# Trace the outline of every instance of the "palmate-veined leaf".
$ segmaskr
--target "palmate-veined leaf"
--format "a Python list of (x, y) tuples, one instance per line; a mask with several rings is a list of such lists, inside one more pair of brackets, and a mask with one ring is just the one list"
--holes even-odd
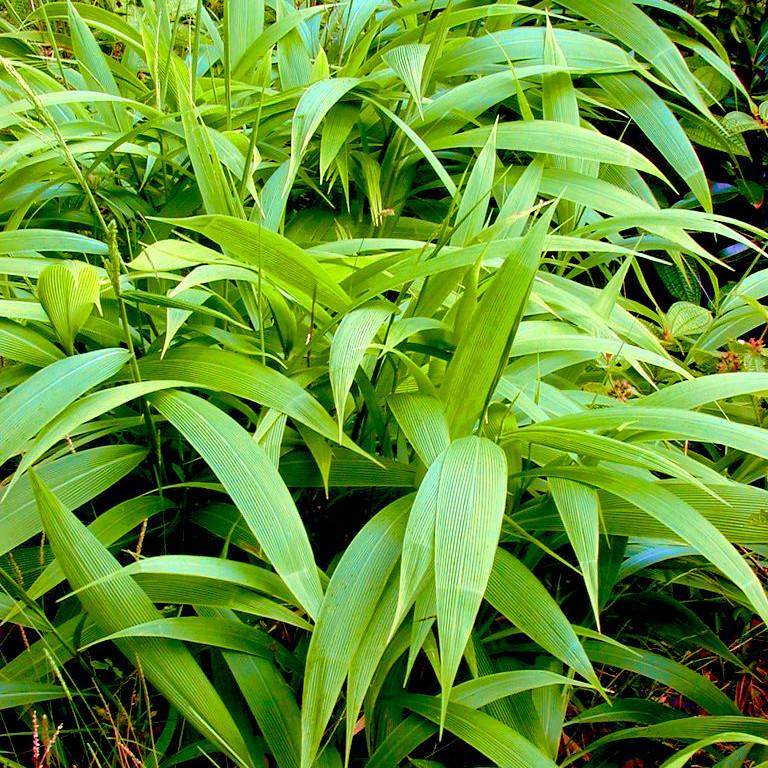
[(317, 617), (322, 599), (322, 591), (314, 558), (304, 526), (288, 490), (262, 447), (226, 413), (199, 397), (175, 391), (150, 394), (149, 400), (186, 438), (201, 455), (224, 485), (253, 533), (262, 546), (267, 557), (310, 616)]
[[(116, 632), (131, 626), (160, 618), (160, 614), (143, 591), (125, 574), (120, 575), (120, 565), (95, 537), (56, 497), (38, 476), (32, 473), (31, 480), (40, 515), (54, 551), (71, 586), (76, 589), (88, 587), (79, 593), (79, 599), (90, 616), (107, 632)], [(217, 693), (183, 644), (178, 641), (156, 638), (139, 641), (126, 638), (117, 642), (118, 647), (134, 663), (140, 664), (143, 673), (179, 710), (190, 723), (243, 766), (252, 765), (243, 739)]]
[(3, 437), (0, 447), (0, 465), (20, 451), (26, 441), (82, 394), (118, 372), (129, 359), (129, 353), (122, 349), (103, 349), (67, 358), (50, 364), (13, 389), (0, 400), (0, 433)]
[(68, 354), (73, 354), (75, 337), (86, 322), (94, 307), (100, 308), (99, 272), (86, 262), (72, 260), (67, 262), (48, 266), (40, 274), (38, 281), (38, 297), (56, 332), (62, 345)]

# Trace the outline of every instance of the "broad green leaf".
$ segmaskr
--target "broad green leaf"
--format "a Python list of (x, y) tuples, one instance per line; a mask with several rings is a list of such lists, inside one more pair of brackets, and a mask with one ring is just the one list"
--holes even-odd
[(599, 631), (600, 627), (598, 592), (598, 577), (599, 573), (598, 562), (600, 522), (600, 508), (598, 494), (594, 489), (570, 481), (551, 477), (549, 484), (552, 494), (580, 567), (595, 618)]
[(303, 93), (296, 107), (291, 123), (291, 163), (288, 175), (288, 182), (291, 183), (300, 162), (313, 135), (328, 112), (353, 88), (360, 82), (357, 78), (336, 77), (319, 81), (308, 87)]
[(694, 106), (706, 115), (709, 113), (700, 93), (698, 84), (689, 69), (681, 53), (672, 43), (661, 27), (654, 22), (630, 0), (564, 0), (562, 4), (566, 9), (584, 16), (624, 43), (639, 55), (645, 58)]
[(658, 520), (706, 558), (742, 590), (756, 611), (764, 620), (768, 620), (768, 598), (757, 576), (740, 554), (718, 530), (715, 526), (686, 503), (656, 483), (628, 477), (573, 468), (553, 468), (552, 474), (576, 480), (598, 487), (624, 499)]
[(537, 120), (531, 122), (501, 123), (494, 127), (475, 128), (453, 136), (439, 139), (431, 143), (431, 149), (435, 151), (460, 147), (483, 147), (491, 132), (496, 131), (496, 150), (512, 150), (521, 152), (555, 154), (584, 160), (629, 167), (663, 178), (661, 172), (645, 157), (627, 145), (593, 130), (545, 120)]
[[(131, 662), (139, 665), (149, 681), (158, 688), (195, 728), (212, 740), (241, 765), (251, 765), (245, 744), (235, 724), (215, 690), (184, 645), (178, 641), (155, 638), (138, 641), (126, 638), (115, 643)], [(59, 500), (36, 474), (31, 473), (31, 481), (41, 518), (56, 556), (73, 588), (78, 589), (120, 572), (120, 565), (95, 537)], [(80, 591), (79, 599), (92, 619), (107, 632), (116, 632), (134, 625), (159, 619), (160, 615), (144, 592), (127, 575), (123, 574)]]
[[(524, 310), (540, 259), (546, 233), (552, 214), (551, 208), (524, 239), (517, 252), (509, 254), (501, 267), (494, 275), (459, 344), (448, 368), (440, 391), (452, 437), (460, 437), (470, 433), (482, 416), (501, 374), (506, 366), (510, 347)], [(503, 314), (499, 314), (499, 307), (505, 307)]]
[(663, 683), (673, 688), (700, 705), (712, 714), (725, 715), (738, 715), (739, 711), (735, 703), (707, 678), (682, 664), (646, 650), (637, 648), (623, 648), (613, 645), (590, 640), (585, 643), (585, 647), (592, 662), (621, 668)]
[(454, 246), (461, 246), (467, 244), (480, 234), (485, 223), (488, 205), (493, 185), (496, 165), (496, 156), (495, 147), (496, 139), (495, 130), (492, 130), (473, 167), (463, 191), (456, 215), (456, 224), (449, 243)]
[(191, 394), (170, 391), (151, 394), (148, 399), (186, 438), (210, 466), (225, 487), (274, 568), (311, 617), (317, 617), (322, 599), (322, 591), (314, 558), (304, 526), (288, 490), (262, 447), (232, 418), (211, 403)]
[(403, 703), (411, 710), (434, 722), (445, 720), (445, 727), (452, 733), (468, 743), (498, 765), (508, 766), (512, 768), (553, 768), (556, 764), (516, 731), (482, 712), (454, 702), (449, 702), (446, 714), (432, 697), (412, 694), (403, 698)]
[[(145, 448), (129, 445), (113, 445), (85, 450), (47, 462), (38, 468), (38, 475), (64, 504), (78, 508), (112, 486), (135, 469), (148, 454)], [(6, 554), (24, 542), (40, 533), (41, 525), (28, 475), (24, 475), (0, 500), (0, 555)]]
[(356, 373), (370, 345), (384, 322), (391, 313), (391, 309), (385, 306), (375, 304), (354, 310), (345, 315), (335, 333), (331, 344), (329, 360), (329, 373), (338, 423), (338, 441), (342, 441), (346, 400)]
[(531, 571), (516, 558), (499, 547), (484, 598), (519, 629), (545, 650), (571, 667), (591, 683), (599, 687), (594, 670), (573, 628), (554, 599)]
[(31, 706), (43, 702), (65, 697), (66, 692), (58, 686), (43, 684), (31, 681), (27, 682), (21, 681), (17, 682), (5, 681), (0, 681), (0, 709)]
[(38, 297), (66, 352), (71, 356), (74, 352), (74, 341), (78, 333), (88, 319), (94, 307), (100, 307), (99, 275), (96, 269), (85, 262), (72, 260), (65, 263), (47, 266), (41, 273), (38, 280)]
[(402, 81), (409, 93), (420, 114), (422, 113), (422, 104), (423, 76), (429, 48), (426, 44), (413, 43), (392, 48), (381, 56), (384, 61)]
[(606, 75), (598, 80), (599, 84), (615, 101), (616, 105), (626, 110), (653, 144), (683, 179), (706, 211), (712, 210), (711, 194), (704, 170), (687, 135), (668, 106), (645, 81), (633, 74)]
[(25, 229), (16, 231), (9, 230), (0, 232), (0, 254), (19, 253), (33, 251), (46, 251), (71, 252), (103, 256), (108, 255), (108, 248), (106, 243), (81, 235), (69, 232), (50, 229)]
[(410, 394), (396, 394), (388, 398), (387, 402), (399, 426), (425, 466), (429, 467), (439, 454), (449, 446), (450, 438), (444, 412), (439, 400), (426, 395)]
[(302, 702), (302, 768), (309, 768), (317, 756), (325, 728), (331, 717), (352, 660), (363, 638), (378, 601), (400, 556), (407, 515), (413, 500), (412, 496), (405, 496), (394, 502), (377, 514), (364, 526), (344, 552), (332, 575), (308, 648)]
[(82, 394), (118, 372), (129, 359), (129, 353), (121, 349), (104, 349), (62, 359), (47, 366), (16, 387), (0, 400), (0, 433), (3, 437), (0, 447), (0, 465), (20, 451), (25, 442)]
[(188, 385), (232, 394), (284, 413), (311, 428), (327, 438), (336, 441), (338, 434), (336, 423), (311, 394), (295, 381), (257, 361), (239, 354), (219, 349), (181, 346), (170, 350), (161, 358), (157, 355), (144, 357), (139, 362), (139, 368), (143, 378), (167, 381), (184, 382)]
[(61, 351), (44, 336), (28, 326), (14, 322), (0, 319), (0, 356), (10, 360), (29, 364), (41, 368), (55, 362), (63, 357)]
[(443, 454), (435, 503), (434, 569), (440, 653), (440, 680), (442, 695), (441, 728), (444, 724), (450, 692), (485, 593), (497, 549), (506, 499), (507, 468), (505, 455), (499, 447), (485, 438), (470, 436), (453, 442)]
[(185, 219), (171, 219), (168, 223), (199, 233), (219, 244), (230, 257), (248, 266), (262, 269), (276, 285), (299, 291), (311, 299), (316, 298), (318, 302), (335, 310), (346, 310), (349, 300), (344, 291), (330, 277), (319, 263), (298, 246), (280, 235), (253, 222), (239, 220), (230, 216), (198, 216)]

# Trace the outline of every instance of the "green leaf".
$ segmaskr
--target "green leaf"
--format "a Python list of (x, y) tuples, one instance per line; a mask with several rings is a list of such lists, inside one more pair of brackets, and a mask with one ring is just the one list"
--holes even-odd
[(381, 56), (384, 61), (402, 81), (421, 114), (421, 108), (423, 85), (423, 76), (429, 48), (427, 44), (412, 43), (391, 48)]
[(151, 394), (148, 399), (186, 438), (210, 466), (225, 487), (274, 568), (311, 617), (317, 617), (322, 599), (322, 590), (314, 558), (305, 529), (288, 489), (262, 447), (232, 418), (212, 404), (192, 394), (170, 391)]
[[(147, 452), (145, 448), (129, 445), (112, 445), (82, 451), (47, 462), (38, 468), (38, 475), (64, 503), (75, 508), (88, 502), (134, 470), (146, 457)], [(5, 554), (24, 542), (40, 533), (41, 525), (28, 475), (24, 475), (13, 488), (8, 490), (0, 500), (0, 555)]]
[(530, 570), (516, 558), (499, 547), (489, 579), (485, 597), (488, 602), (524, 633), (545, 650), (571, 667), (599, 689), (599, 684), (591, 664), (573, 628), (554, 599)]
[(477, 128), (431, 142), (431, 150), (453, 149), (459, 147), (481, 147), (485, 145), (491, 132), (496, 131), (496, 150), (510, 150), (533, 153), (555, 154), (584, 160), (634, 168), (662, 178), (661, 172), (645, 157), (627, 145), (593, 130), (546, 120), (536, 120), (531, 122), (501, 123), (496, 126)]
[(600, 629), (598, 590), (598, 567), (600, 508), (598, 495), (595, 490), (586, 486), (563, 479), (550, 478), (549, 486), (565, 529), (579, 564), (595, 618), (598, 630)]
[(389, 397), (387, 402), (399, 426), (425, 466), (429, 467), (439, 454), (447, 448), (450, 442), (450, 437), (442, 405), (436, 398), (425, 395), (411, 394), (396, 394)]
[(14, 322), (0, 319), (0, 356), (15, 361), (29, 364), (41, 368), (59, 360), (63, 357), (61, 351), (45, 337), (28, 326)]
[(329, 373), (338, 423), (338, 441), (342, 440), (346, 400), (356, 373), (370, 345), (384, 322), (390, 315), (392, 310), (385, 306), (373, 304), (352, 311), (344, 316), (331, 342), (329, 361)]
[(48, 365), (17, 386), (0, 400), (0, 434), (4, 435), (0, 449), (0, 465), (20, 451), (25, 442), (82, 394), (118, 372), (129, 359), (129, 353), (121, 349), (104, 349), (63, 359)]
[[(105, 632), (116, 632), (134, 625), (159, 619), (160, 615), (144, 592), (125, 574), (120, 574), (120, 565), (95, 537), (58, 499), (35, 473), (31, 472), (30, 477), (41, 518), (57, 559), (60, 563), (71, 586), (76, 589), (86, 588), (79, 593), (79, 599), (90, 616)], [(196, 728), (242, 765), (250, 766), (247, 749), (238, 730), (218, 695), (185, 646), (179, 641), (156, 638), (140, 641), (123, 637), (116, 643), (124, 655), (140, 666), (144, 675), (184, 716)]]
[(219, 244), (229, 256), (248, 266), (260, 268), (277, 285), (298, 291), (310, 300), (316, 297), (319, 303), (341, 312), (349, 306), (349, 298), (336, 282), (331, 279), (322, 266), (312, 256), (284, 237), (253, 222), (240, 220), (229, 216), (198, 216), (185, 219), (167, 219), (168, 223), (197, 232)]
[(308, 648), (302, 702), (302, 768), (310, 768), (317, 755), (325, 728), (332, 714), (355, 653), (361, 643), (377, 603), (400, 556), (407, 515), (413, 500), (412, 496), (404, 496), (375, 515), (361, 530), (346, 549), (332, 575)]
[(100, 307), (99, 275), (97, 270), (85, 262), (72, 260), (65, 263), (47, 266), (41, 273), (38, 282), (38, 297), (56, 332), (64, 348), (69, 355), (73, 354), (75, 337), (88, 319), (94, 306)]
[[(524, 310), (539, 263), (552, 212), (551, 208), (524, 239), (516, 253), (508, 256), (493, 278), (470, 322), (448, 367), (440, 391), (452, 437), (460, 437), (471, 432), (483, 414), (500, 376), (507, 364), (509, 350)], [(505, 307), (503, 314), (499, 314), (499, 307)]]
[(442, 706), (441, 728), (445, 722), (450, 691), (482, 601), (494, 562), (505, 505), (507, 468), (505, 455), (499, 447), (487, 439), (470, 436), (452, 443), (445, 452), (437, 488), (434, 553), (437, 621), (440, 642)]
[(65, 697), (66, 693), (63, 689), (57, 686), (43, 684), (31, 681), (20, 681), (16, 682), (0, 681), (0, 709), (23, 707), (30, 705), (35, 705), (41, 702)]

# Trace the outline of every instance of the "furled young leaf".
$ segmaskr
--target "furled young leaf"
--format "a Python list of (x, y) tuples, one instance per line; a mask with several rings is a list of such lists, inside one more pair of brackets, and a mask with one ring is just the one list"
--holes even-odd
[(64, 263), (48, 266), (41, 272), (38, 282), (38, 297), (56, 332), (62, 345), (68, 354), (73, 354), (75, 337), (88, 319), (94, 307), (100, 307), (99, 275), (96, 269), (85, 262), (73, 260)]

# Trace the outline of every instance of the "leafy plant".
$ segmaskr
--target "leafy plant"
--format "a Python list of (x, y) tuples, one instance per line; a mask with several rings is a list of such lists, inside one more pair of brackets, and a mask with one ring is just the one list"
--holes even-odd
[[(123, 8), (54, 2), (6, 9), (2, 54), (0, 205), (0, 369), (2, 614), (4, 619), (0, 689), (8, 752), (21, 760), (18, 731), (31, 732), (32, 704), (66, 725), (51, 748), (59, 764), (172, 765), (208, 758), (244, 766), (493, 764), (528, 768), (633, 758), (636, 739), (653, 739), (671, 767), (702, 751), (723, 767), (767, 759), (765, 718), (711, 680), (714, 668), (759, 676), (761, 659), (744, 659), (729, 646), (741, 627), (758, 645), (768, 611), (764, 582), (768, 528), (763, 365), (731, 365), (736, 339), (753, 334), (747, 354), (760, 359), (768, 272), (760, 267), (722, 292), (708, 240), (739, 244), (760, 259), (760, 229), (713, 213), (710, 186), (690, 139), (691, 123), (718, 130), (703, 75), (681, 54), (680, 39), (628, 0), (503, 4), (353, 2), (335, 7), (231, 0), (221, 6), (146, 1)], [(682, 301), (662, 309), (649, 282), (657, 264), (709, 278), (711, 309)], [(695, 31), (695, 51), (744, 95), (722, 48), (693, 17), (678, 13)]]

